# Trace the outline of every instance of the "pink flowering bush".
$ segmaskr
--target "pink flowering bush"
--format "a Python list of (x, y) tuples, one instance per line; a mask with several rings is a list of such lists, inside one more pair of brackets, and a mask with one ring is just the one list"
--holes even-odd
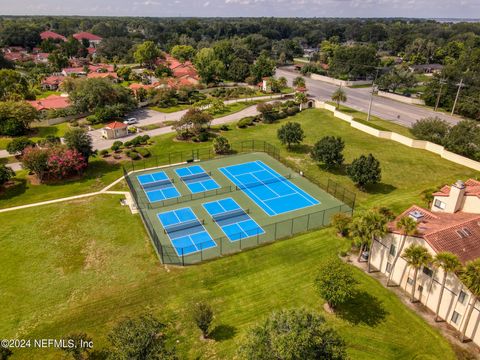
[(24, 168), (35, 174), (40, 181), (47, 179), (64, 179), (74, 175), (81, 174), (87, 166), (85, 159), (77, 150), (69, 149), (64, 146), (56, 146), (52, 147), (43, 148), (35, 147), (29, 147), (25, 149), (22, 161)]
[(48, 159), (48, 171), (50, 176), (54, 178), (61, 179), (66, 178), (70, 176), (80, 174), (85, 169), (87, 165), (85, 160), (83, 156), (76, 150), (69, 149), (62, 147), (55, 147), (51, 153)]

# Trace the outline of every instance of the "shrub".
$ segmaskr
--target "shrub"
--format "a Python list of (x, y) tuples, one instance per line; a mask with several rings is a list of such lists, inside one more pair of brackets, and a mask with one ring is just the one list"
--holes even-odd
[(342, 152), (345, 146), (344, 141), (340, 137), (326, 136), (316, 143), (312, 149), (311, 156), (315, 161), (319, 162), (323, 162), (328, 169), (335, 166), (339, 166), (343, 164), (344, 158)]
[(319, 269), (319, 271), (315, 283), (317, 290), (322, 298), (326, 301), (329, 307), (333, 309), (339, 305), (345, 303), (354, 297), (355, 289), (357, 282), (353, 277), (353, 273), (350, 267), (339, 260), (335, 258), (323, 263)]
[(345, 236), (347, 235), (349, 230), (349, 226), (352, 220), (351, 216), (347, 214), (343, 213), (338, 213), (333, 216), (332, 221), (332, 225), (341, 236)]
[(77, 127), (79, 126), (79, 122), (76, 120), (74, 120), (70, 122), (70, 126), (73, 127)]
[(209, 304), (202, 302), (195, 304), (193, 311), (193, 318), (197, 326), (201, 331), (204, 338), (208, 337), (210, 327), (213, 320), (213, 311)]
[(288, 116), (292, 116), (296, 114), (300, 111), (298, 106), (292, 106), (288, 107), (285, 111)]
[(4, 184), (15, 176), (15, 172), (9, 167), (6, 166), (2, 164), (0, 164), (0, 186), (3, 186)]
[(358, 185), (362, 190), (368, 185), (378, 183), (381, 179), (381, 171), (380, 164), (378, 160), (374, 158), (372, 154), (367, 155), (369, 156), (362, 155), (358, 158), (353, 161), (351, 165), (347, 169), (347, 173), (354, 183)]
[(143, 141), (143, 137), (141, 136), (136, 136), (136, 137), (130, 140), (131, 145), (134, 146), (138, 146), (142, 144), (143, 143), (144, 143)]
[(7, 145), (6, 149), (10, 155), (11, 154), (23, 153), (24, 149), (30, 146), (34, 146), (35, 144), (34, 142), (29, 139), (25, 137), (17, 137), (19, 138), (15, 138)]
[(104, 150), (101, 150), (99, 154), (104, 157), (109, 153), (107, 149), (102, 149)]
[(137, 160), (140, 159), (140, 155), (136, 152), (132, 150), (130, 150), (126, 152), (127, 157), (128, 157), (133, 160)]
[(277, 118), (279, 119), (283, 119), (287, 117), (288, 116), (286, 112), (282, 110), (277, 113)]
[(415, 122), (410, 131), (413, 135), (419, 139), (429, 141), (438, 144), (443, 145), (450, 128), (450, 125), (445, 121), (437, 117), (432, 118), (427, 118), (421, 119)]
[(141, 136), (142, 140), (142, 143), (146, 144), (150, 139), (150, 136), (148, 134), (144, 134), (146, 135)]
[(223, 137), (224, 136), (219, 136), (213, 140), (213, 144), (214, 152), (217, 154), (226, 154), (230, 152), (231, 148), (231, 146), (227, 138)]
[(204, 131), (205, 132), (200, 132), (198, 136), (197, 137), (198, 141), (203, 142), (205, 142), (209, 140), (209, 136), (208, 132)]
[(220, 130), (222, 131), (226, 131), (230, 130), (229, 126), (226, 124), (224, 124), (220, 126)]
[(27, 169), (30, 172), (35, 174), (40, 181), (44, 179), (47, 174), (48, 170), (48, 163), (49, 153), (48, 149), (42, 149), (35, 147), (27, 147), (24, 151), (22, 161), (23, 168)]
[(252, 126), (254, 121), (254, 117), (252, 116), (248, 116), (250, 117), (245, 117), (239, 120), (237, 124), (237, 127), (240, 128), (245, 128), (248, 126)]
[(50, 152), (48, 160), (48, 169), (49, 175), (53, 177), (58, 179), (62, 179), (70, 176), (76, 174), (80, 174), (87, 166), (85, 159), (81, 153), (75, 149), (69, 149), (65, 147), (56, 147)]
[(126, 141), (123, 145), (128, 148), (132, 146), (132, 144), (133, 146), (132, 141)]
[(135, 148), (134, 150), (143, 157), (145, 158), (150, 156), (151, 154), (149, 150), (145, 148)]
[(446, 149), (456, 153), (476, 160), (480, 160), (480, 127), (477, 121), (471, 120), (462, 120), (452, 127), (446, 136), (444, 145)]

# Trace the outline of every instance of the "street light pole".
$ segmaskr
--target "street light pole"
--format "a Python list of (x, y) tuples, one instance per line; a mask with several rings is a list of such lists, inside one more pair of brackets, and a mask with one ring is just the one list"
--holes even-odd
[(458, 83), (458, 88), (457, 92), (453, 106), (451, 113), (452, 117), (454, 114), (454, 113), (459, 96), (461, 88), (463, 87), (463, 78), (461, 78), (459, 85)]
[(440, 82), (440, 87), (436, 102), (435, 106), (434, 111), (437, 111), (439, 104), (440, 99), (443, 86), (446, 82), (445, 79), (441, 79)]
[(379, 69), (376, 69), (376, 73), (375, 78), (372, 84), (372, 87), (370, 100), (369, 104), (367, 117), (367, 121), (370, 121), (372, 105), (373, 103), (373, 98), (375, 87), (375, 83), (377, 79), (378, 75)]

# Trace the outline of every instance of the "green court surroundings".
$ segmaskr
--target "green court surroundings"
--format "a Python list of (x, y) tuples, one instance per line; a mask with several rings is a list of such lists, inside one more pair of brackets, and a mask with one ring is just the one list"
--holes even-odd
[(284, 165), (277, 149), (264, 141), (245, 141), (234, 145), (231, 155), (216, 156), (208, 149), (200, 149), (186, 153), (167, 154), (160, 158), (152, 159), (143, 164), (135, 163), (128, 172), (125, 168), (125, 176), (141, 216), (160, 259), (165, 264), (188, 265), (234, 253), (329, 225), (333, 215), (339, 212), (353, 214), (355, 202), (355, 195), (331, 180), (308, 179), (295, 170)]

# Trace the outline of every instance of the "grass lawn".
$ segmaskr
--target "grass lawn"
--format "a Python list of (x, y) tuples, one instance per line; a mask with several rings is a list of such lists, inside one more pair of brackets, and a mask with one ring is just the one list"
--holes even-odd
[[(119, 319), (148, 311), (172, 325), (180, 359), (232, 359), (240, 340), (248, 328), (266, 317), (271, 311), (284, 308), (303, 307), (323, 314), (322, 302), (316, 293), (313, 284), (318, 265), (338, 252), (345, 244), (333, 234), (333, 229), (325, 229), (200, 265), (183, 268), (164, 268), (159, 264), (138, 215), (130, 215), (128, 208), (119, 206), (119, 196), (103, 196), (0, 214), (2, 224), (0, 262), (0, 281), (2, 285), (0, 331), (4, 338), (60, 338), (74, 332), (85, 332), (93, 338), (95, 349), (106, 345), (106, 335)], [(455, 359), (455, 355), (445, 339), (400, 302), (396, 296), (373, 279), (355, 269), (359, 293), (355, 301), (338, 311), (338, 315), (324, 314), (328, 320), (345, 339), (351, 359)], [(192, 304), (200, 299), (208, 300), (216, 313), (211, 336), (215, 341), (199, 341), (200, 332), (192, 323), (190, 312)], [(18, 350), (12, 359), (56, 359), (63, 355), (58, 349)]]
[(40, 94), (36, 95), (37, 100), (38, 99), (42, 99), (52, 95), (61, 95), (62, 92), (58, 91), (42, 91)]
[(152, 110), (164, 113), (171, 113), (187, 109), (191, 106), (188, 104), (181, 104), (179, 105), (173, 106), (165, 108), (160, 107), (156, 106), (150, 106), (149, 109)]
[[(384, 120), (378, 117), (371, 115), (370, 119), (371, 120), (367, 121), (367, 114), (356, 110), (344, 105), (340, 105), (339, 108), (340, 111), (354, 117), (356, 121), (360, 122), (382, 131), (389, 131), (396, 132), (400, 134), (412, 138), (416, 137), (411, 133), (409, 128), (403, 126), (395, 123), (391, 121)], [(334, 102), (329, 101), (328, 104), (336, 106)]]
[[(36, 142), (49, 136), (63, 137), (65, 133), (70, 127), (68, 122), (55, 125), (47, 125), (35, 123), (32, 124), (31, 130), (27, 137), (31, 139), (32, 141)], [(0, 150), (6, 149), (6, 147), (12, 139), (11, 137), (0, 137)]]
[[(450, 184), (460, 179), (479, 176), (475, 171), (443, 159), (436, 155), (423, 150), (409, 148), (393, 141), (376, 138), (353, 128), (346, 122), (335, 118), (328, 110), (310, 109), (275, 124), (265, 125), (258, 125), (244, 129), (234, 129), (221, 133), (232, 141), (242, 141), (248, 139), (264, 140), (281, 148), (281, 154), (293, 164), (300, 167), (311, 176), (321, 179), (332, 178), (353, 191), (357, 191), (357, 205), (363, 208), (380, 205), (388, 206), (398, 212), (413, 203), (421, 204), (421, 192), (427, 189), (437, 188), (445, 184)], [(122, 175), (120, 166), (108, 165), (104, 160), (94, 159), (85, 179), (57, 185), (30, 185), (25, 179), (25, 172), (19, 175), (20, 185), (0, 195), (0, 208), (7, 207), (96, 191)], [(364, 192), (359, 192), (342, 169), (329, 172), (310, 160), (308, 153), (312, 145), (322, 137), (328, 135), (341, 136), (346, 143), (345, 156), (347, 164), (360, 155), (371, 153), (381, 161), (382, 171), (382, 182)], [(303, 145), (288, 152), (279, 142), (276, 136), (277, 129), (287, 121), (297, 121), (301, 124), (307, 135)], [(174, 133), (153, 138), (156, 142), (149, 148), (152, 154), (164, 154), (169, 152), (189, 150), (201, 147), (210, 147), (211, 143), (194, 143), (173, 141)]]
[(233, 114), (234, 113), (241, 111), (251, 106), (253, 106), (259, 103), (263, 102), (263, 100), (257, 100), (253, 101), (246, 101), (238, 102), (226, 105), (226, 107), (224, 111), (217, 113), (213, 115), (213, 118), (218, 118)]

